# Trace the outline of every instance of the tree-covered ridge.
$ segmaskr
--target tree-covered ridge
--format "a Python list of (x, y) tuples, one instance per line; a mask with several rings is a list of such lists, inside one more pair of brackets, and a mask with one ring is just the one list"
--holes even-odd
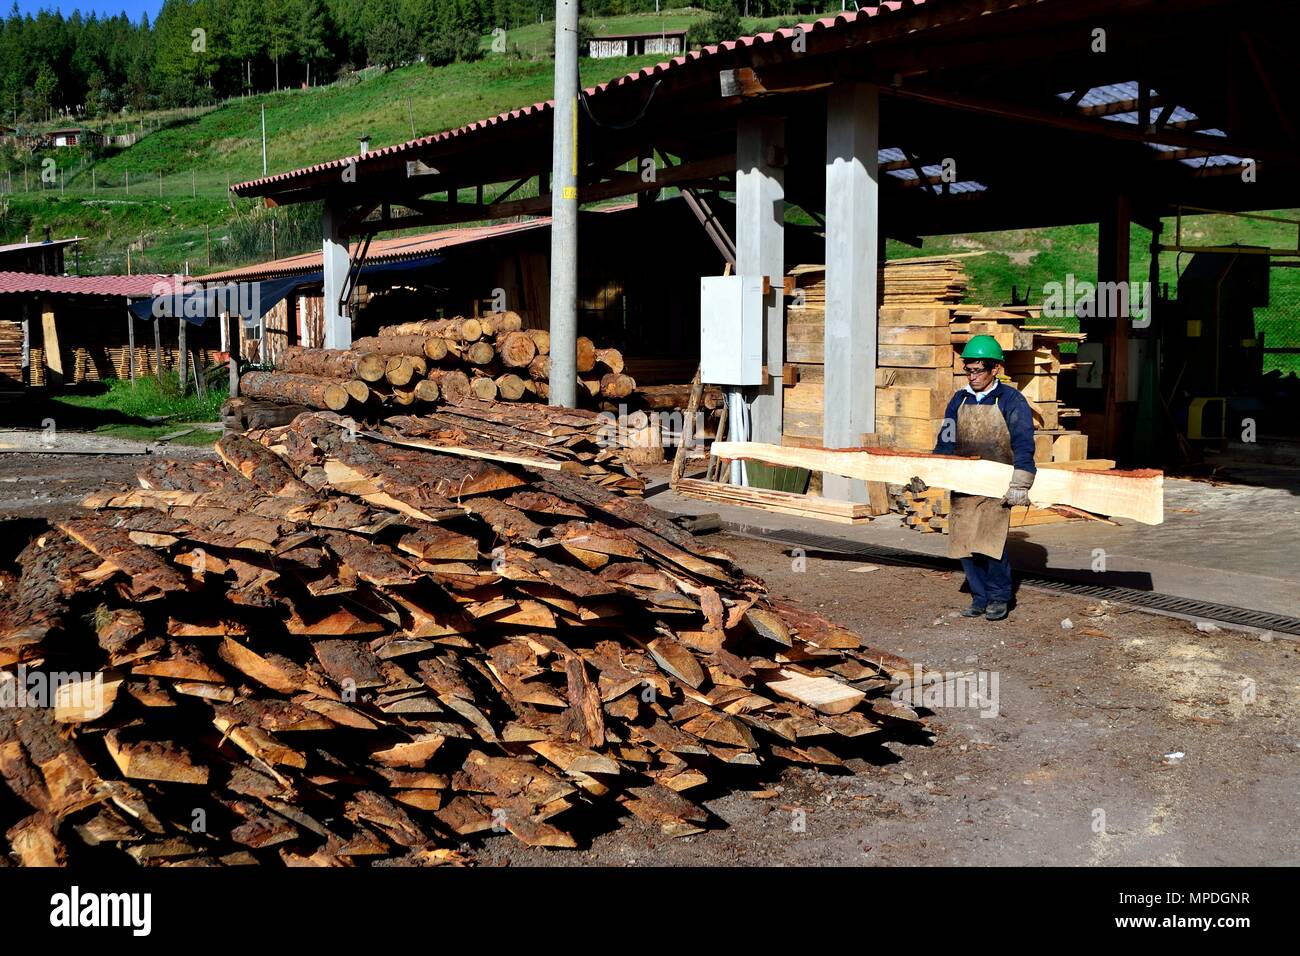
[(551, 6), (539, 0), (166, 0), (155, 21), (132, 21), (123, 14), (111, 17), (43, 11), (22, 16), (15, 5), (0, 27), (0, 105), (7, 123), (39, 122), (63, 117), (102, 116), (127, 108), (137, 111), (216, 102), (233, 95), (265, 91), (334, 79), (342, 71), (373, 65), (393, 66), (425, 56), (435, 63), (478, 56), (479, 38), (501, 23), (504, 27), (535, 22)]
[[(0, 28), (0, 107), (8, 124), (110, 115), (125, 109), (135, 111), (216, 103), (231, 96), (318, 84), (367, 66), (391, 67), (421, 59), (435, 65), (515, 50), (510, 33), (553, 17), (553, 0), (165, 0), (156, 20), (131, 21), (125, 14), (107, 17), (75, 12), (68, 16), (51, 11), (22, 15), (15, 4)], [(704, 0), (702, 6), (674, 12), (690, 15), (694, 40), (709, 43), (741, 32), (740, 15), (756, 18), (809, 13), (828, 4), (803, 0)], [(582, 5), (582, 14), (593, 18), (657, 12), (656, 0), (593, 0)]]

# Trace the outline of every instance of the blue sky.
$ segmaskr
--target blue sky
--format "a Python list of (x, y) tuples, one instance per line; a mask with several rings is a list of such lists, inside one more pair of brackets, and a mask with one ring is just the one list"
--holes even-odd
[[(122, 12), (127, 13), (131, 20), (138, 21), (142, 13), (147, 13), (152, 21), (161, 7), (163, 0), (16, 0), (20, 13), (34, 15), (41, 9), (58, 10), (66, 16), (79, 9), (83, 14), (94, 12), (100, 15), (116, 15)], [(12, 8), (13, 0), (4, 0), (0, 5), (6, 17)]]

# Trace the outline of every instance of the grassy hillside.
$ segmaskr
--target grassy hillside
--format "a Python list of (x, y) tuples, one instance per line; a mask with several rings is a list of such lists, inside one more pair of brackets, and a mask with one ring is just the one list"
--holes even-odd
[[(139, 178), (151, 173), (150, 183), (155, 189), (159, 170), (164, 178), (164, 194), (170, 186), (184, 192), (191, 192), (191, 173), (199, 195), (224, 196), (227, 184), (261, 176), (261, 109), (266, 108), (268, 170), (275, 173), (355, 153), (361, 136), (368, 134), (372, 150), (449, 128), (550, 97), (554, 81), (550, 62), (495, 56), (472, 64), (460, 63), (438, 68), (415, 65), (330, 86), (256, 96), (230, 102), (218, 110), (165, 128), (96, 166), (98, 182), (124, 186), (127, 170)], [(657, 57), (583, 61), (583, 81), (593, 83), (626, 73)], [(88, 174), (83, 172), (69, 182), (69, 188), (90, 189)]]
[[(249, 213), (253, 203), (229, 203), (228, 184), (262, 176), (261, 111), (265, 106), (269, 171), (282, 171), (355, 153), (362, 134), (377, 148), (442, 130), (551, 97), (553, 80), (550, 62), (497, 55), (472, 64), (461, 63), (434, 69), (419, 64), (384, 73), (370, 72), (350, 82), (235, 100), (201, 115), (183, 116), (129, 147), (90, 165), (78, 151), (61, 151), (56, 157), (63, 168), (63, 183), (41, 188), (33, 165), (29, 192), (23, 192), (21, 166), (15, 179), (15, 190), (0, 206), (0, 242), (20, 241), (50, 225), (55, 236), (84, 235), (90, 240), (82, 248), (83, 272), (126, 271), (126, 247), (135, 242), (134, 270), (175, 271), (188, 262), (197, 270), (207, 262), (207, 241), (211, 235), (214, 266), (231, 261), (224, 249), (231, 220)], [(582, 79), (588, 84), (610, 79), (658, 59), (650, 57), (582, 61)], [(268, 242), (243, 260), (264, 258), (272, 253)], [(281, 255), (298, 250), (282, 241), (275, 251)]]

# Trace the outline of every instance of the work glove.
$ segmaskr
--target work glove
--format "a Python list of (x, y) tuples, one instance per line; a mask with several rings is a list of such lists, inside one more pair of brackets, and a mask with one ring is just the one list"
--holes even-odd
[(915, 495), (919, 495), (924, 493), (928, 487), (920, 477), (914, 476), (907, 485), (904, 486), (909, 492)]
[(1033, 484), (1035, 477), (1034, 473), (1025, 470), (1015, 469), (1008, 490), (1001, 501), (1005, 507), (1029, 506), (1029, 491)]

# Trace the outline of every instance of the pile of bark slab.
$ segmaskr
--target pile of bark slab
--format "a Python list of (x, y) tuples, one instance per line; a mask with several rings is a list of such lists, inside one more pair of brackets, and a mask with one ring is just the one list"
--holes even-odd
[[(512, 311), (478, 317), (415, 321), (382, 328), (378, 335), (357, 339), (348, 349), (287, 348), (275, 371), (249, 371), (240, 378), (240, 392), (251, 399), (269, 400), (316, 409), (361, 412), (370, 409), (440, 402), (454, 406), (466, 400), (538, 401), (549, 398), (550, 340), (546, 330), (523, 329), (520, 316)], [(635, 388), (635, 381), (624, 373), (623, 355), (615, 348), (597, 348), (589, 338), (578, 338), (577, 361), (581, 394), (592, 400), (627, 398)]]
[[(701, 801), (771, 776), (788, 763), (851, 772), (882, 753), (879, 744), (924, 733), (918, 714), (890, 694), (911, 667), (819, 615), (771, 597), (723, 551), (697, 539), (645, 504), (592, 481), (559, 441), (491, 456), (444, 431), (474, 425), (398, 420), (371, 432), (336, 414), (315, 412), (265, 432), (222, 438), (218, 460), (157, 462), (139, 472), (139, 488), (100, 491), (86, 500), (84, 516), (60, 522), (27, 545), (0, 591), (0, 691), (28, 704), (0, 708), (0, 842), (12, 861), (33, 865), (93, 860), (145, 864), (421, 865), (461, 862), (474, 835), (508, 834), (530, 846), (570, 847), (620, 820), (639, 819), (677, 836), (719, 825)], [(37, 692), (55, 674), (73, 676), (43, 702)]]

